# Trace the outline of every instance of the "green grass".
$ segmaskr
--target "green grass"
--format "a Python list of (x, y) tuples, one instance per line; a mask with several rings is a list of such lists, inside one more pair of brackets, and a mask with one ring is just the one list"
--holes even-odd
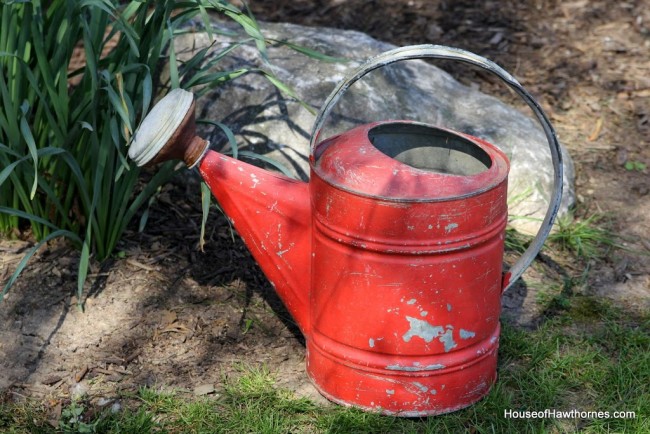
[[(603, 258), (613, 248), (621, 247), (615, 234), (607, 228), (607, 223), (602, 215), (595, 214), (585, 218), (577, 218), (571, 213), (557, 219), (553, 231), (549, 236), (547, 240), (546, 248), (556, 249), (573, 255), (577, 258), (586, 260)], [(506, 231), (505, 246), (506, 250), (515, 253), (523, 253), (533, 237), (517, 232), (514, 228), (508, 227)]]
[(550, 234), (548, 240), (563, 250), (568, 251), (579, 258), (588, 259), (596, 259), (604, 257), (610, 249), (617, 246), (617, 241), (615, 236), (612, 232), (608, 230), (604, 224), (602, 215), (597, 214), (581, 219), (577, 219), (573, 215), (569, 214), (561, 218), (558, 218), (556, 224), (556, 231)]
[[(68, 403), (64, 409), (65, 416), (56, 429), (47, 421), (47, 410), (39, 401), (7, 402), (0, 410), (0, 432), (19, 433), (60, 432), (85, 432), (114, 433), (130, 432), (145, 433), (163, 432), (178, 433), (460, 433), (524, 433), (569, 432), (604, 433), (609, 432), (650, 433), (650, 317), (629, 314), (601, 299), (576, 295), (569, 308), (546, 322), (536, 331), (526, 331), (504, 325), (499, 350), (498, 381), (487, 397), (469, 408), (446, 415), (420, 419), (404, 419), (379, 415), (334, 405), (322, 406), (275, 386), (272, 372), (262, 367), (240, 368), (238, 375), (224, 377), (217, 394), (207, 398), (197, 398), (182, 392), (163, 392), (143, 388), (134, 396), (119, 396), (123, 409), (116, 413), (93, 411), (89, 403)], [(563, 410), (598, 411), (635, 411), (636, 419), (606, 419), (508, 419), (503, 416), (506, 409), (521, 411)], [(70, 414), (79, 414), (77, 421)]]

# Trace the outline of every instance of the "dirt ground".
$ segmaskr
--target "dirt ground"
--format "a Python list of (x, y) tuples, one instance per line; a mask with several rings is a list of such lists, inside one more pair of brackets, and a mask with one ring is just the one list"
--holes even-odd
[[(38, 253), (0, 307), (0, 389), (13, 396), (60, 397), (87, 395), (94, 400), (111, 399), (118, 390), (134, 390), (143, 385), (207, 393), (225, 376), (245, 365), (267, 364), (277, 376), (278, 384), (319, 400), (304, 372), (304, 342), (271, 287), (238, 238), (232, 238), (227, 220), (214, 211), (208, 222), (207, 244), (204, 253), (197, 250), (201, 215), (198, 181), (186, 175), (167, 186), (151, 210), (145, 233), (128, 232), (115, 259), (93, 268), (86, 291), (85, 312), (77, 310), (75, 292), (78, 255), (59, 242)], [(630, 309), (650, 309), (650, 169), (650, 107), (650, 3), (646, 0), (612, 2), (605, 0), (556, 1), (552, 0), (503, 1), (389, 0), (250, 1), (251, 8), (258, 19), (360, 30), (394, 44), (433, 43), (462, 47), (492, 59), (514, 74), (541, 102), (576, 163), (577, 216), (583, 218), (600, 213), (623, 246), (599, 261), (573, 263), (552, 253), (526, 276), (525, 281), (549, 271), (577, 277), (589, 266), (588, 282), (576, 290), (607, 297)], [(533, 286), (519, 285), (504, 301), (504, 320), (522, 327), (535, 327), (543, 318)], [(0, 283), (4, 283), (32, 242), (28, 240), (0, 240)], [(481, 89), (494, 94), (504, 93), (494, 80), (479, 74), (469, 80), (483, 83)]]

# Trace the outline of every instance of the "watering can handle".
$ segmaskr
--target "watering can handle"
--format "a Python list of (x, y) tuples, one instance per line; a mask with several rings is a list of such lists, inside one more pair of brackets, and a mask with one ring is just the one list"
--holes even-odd
[(538, 103), (521, 85), (513, 76), (493, 62), (475, 54), (464, 50), (445, 46), (427, 44), (397, 48), (383, 53), (371, 59), (351, 73), (346, 79), (338, 84), (330, 94), (321, 108), (314, 123), (310, 140), (310, 157), (313, 158), (315, 147), (319, 140), (325, 120), (334, 106), (346, 91), (357, 81), (371, 71), (396, 62), (404, 60), (430, 58), (453, 60), (478, 66), (495, 74), (501, 79), (521, 97), (533, 111), (542, 126), (548, 141), (554, 167), (553, 188), (553, 194), (540, 229), (529, 246), (519, 259), (503, 277), (502, 287), (504, 293), (517, 280), (536, 257), (550, 232), (561, 202), (563, 183), (563, 171), (561, 150), (554, 130), (549, 120)]

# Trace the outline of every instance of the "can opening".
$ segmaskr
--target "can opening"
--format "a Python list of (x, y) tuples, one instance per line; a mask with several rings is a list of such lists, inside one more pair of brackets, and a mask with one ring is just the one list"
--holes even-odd
[(417, 169), (446, 174), (465, 176), (476, 175), (490, 168), (492, 164), (490, 156), (481, 147), (469, 140), (448, 131), (421, 124), (395, 122), (383, 124), (373, 128), (368, 133), (369, 140), (379, 151), (396, 160)]

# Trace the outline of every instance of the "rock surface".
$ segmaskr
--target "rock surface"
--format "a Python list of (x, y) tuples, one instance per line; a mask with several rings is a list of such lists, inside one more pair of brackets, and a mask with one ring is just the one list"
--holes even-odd
[[(355, 125), (385, 119), (405, 119), (414, 120), (474, 135), (497, 145), (509, 156), (512, 165), (509, 177), (509, 196), (511, 224), (522, 233), (535, 233), (545, 213), (550, 195), (553, 167), (545, 136), (536, 120), (493, 97), (484, 94), (475, 88), (462, 85), (441, 69), (419, 60), (412, 60), (391, 65), (372, 72), (352, 86), (333, 111), (324, 129), (324, 137), (344, 131)], [(248, 149), (282, 162), (297, 178), (308, 179), (309, 138), (315, 117), (294, 99), (283, 95), (261, 74), (250, 73), (206, 94), (197, 100), (197, 117), (222, 122), (232, 129), (241, 149)], [(325, 28), (314, 28), (288, 24), (261, 23), (262, 31), (267, 38), (290, 42), (348, 61), (331, 63), (313, 59), (282, 45), (270, 46), (268, 50), (270, 65), (263, 63), (255, 46), (240, 46), (217, 64), (219, 71), (244, 67), (271, 70), (277, 77), (290, 86), (303, 101), (316, 108), (320, 107), (335, 85), (350, 71), (374, 55), (392, 49), (393, 45), (379, 41), (359, 32)], [(210, 43), (205, 33), (189, 33), (175, 40), (179, 60), (190, 58), (193, 53)], [(575, 200), (573, 163), (564, 148), (564, 194), (560, 213), (564, 215)], [(203, 132), (217, 150), (227, 147), (227, 139), (219, 128)], [(234, 41), (220, 36), (212, 49), (217, 53)]]

